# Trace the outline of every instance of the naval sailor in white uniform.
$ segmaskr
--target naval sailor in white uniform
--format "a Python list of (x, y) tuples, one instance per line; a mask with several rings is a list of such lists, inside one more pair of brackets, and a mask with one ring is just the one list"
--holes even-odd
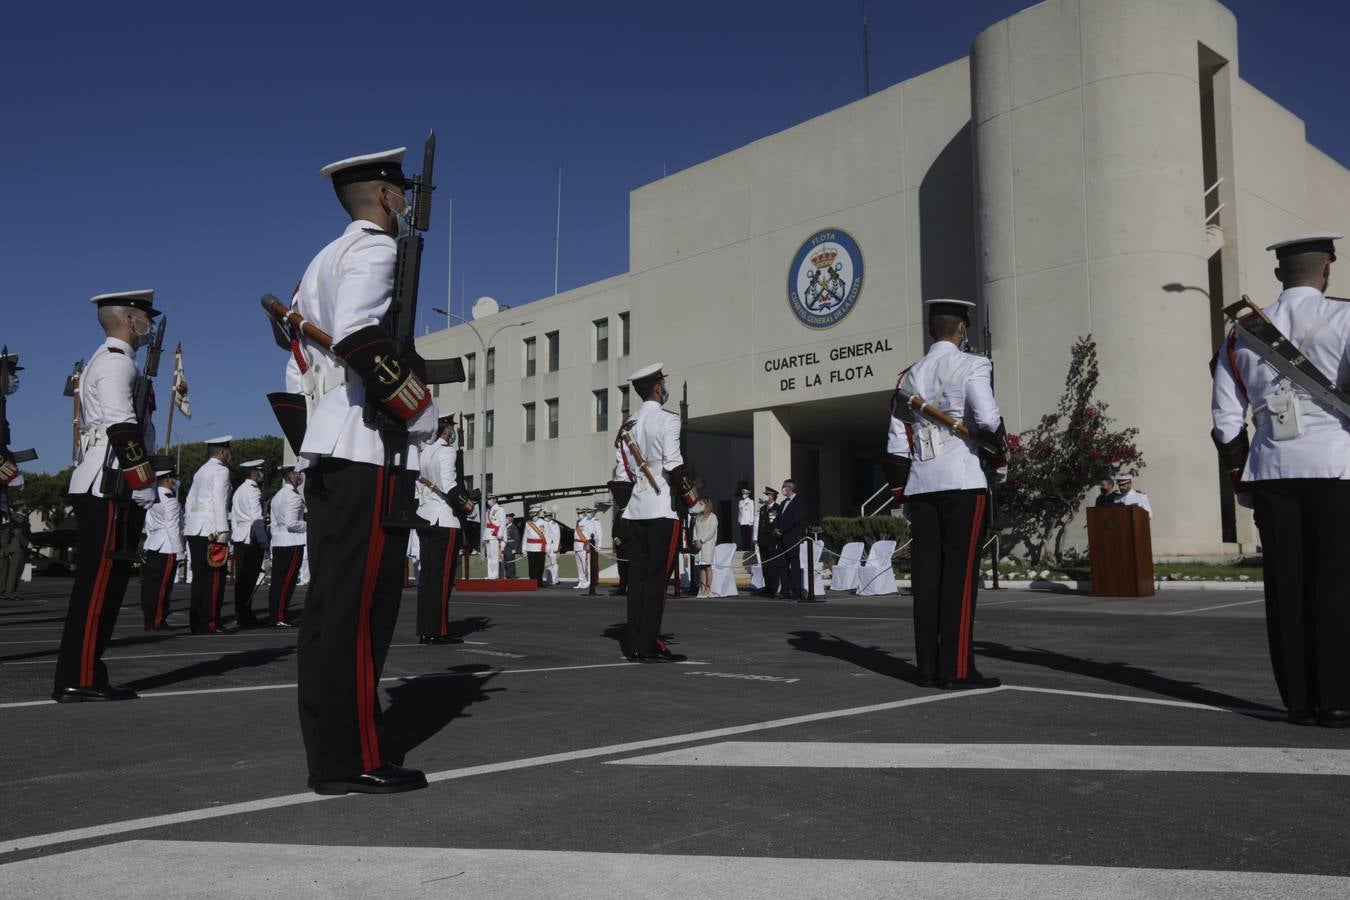
[(186, 500), (184, 531), (187, 540), (193, 577), (191, 586), (189, 619), (191, 634), (229, 633), (221, 620), (221, 615), (231, 532), (229, 519), (231, 482), (229, 466), (232, 436), (225, 435), (206, 440), (208, 458), (193, 476)]
[[(56, 662), (53, 699), (61, 703), (134, 699), (137, 692), (111, 683), (101, 657), (113, 631), (134, 563), (125, 554), (133, 552), (140, 535), (145, 511), (158, 502), (156, 484), (149, 451), (153, 443), (153, 423), (138, 421), (133, 400), (138, 381), (143, 377), (133, 356), (139, 345), (150, 337), (153, 318), (160, 313), (152, 306), (153, 290), (98, 295), (92, 298), (105, 339), (82, 371), (78, 389), (81, 406), (79, 424), (82, 459), (72, 473), (68, 490), (77, 520), (77, 567)], [(117, 527), (117, 511), (113, 498), (119, 479), (130, 489), (131, 503), (125, 510), (125, 530)]]
[(182, 558), (184, 552), (183, 533), (183, 512), (176, 493), (176, 473), (170, 468), (156, 470), (158, 502), (146, 512), (141, 596), (144, 628), (148, 630), (160, 630), (165, 627), (178, 560)]
[(231, 537), (235, 560), (235, 598), (236, 628), (243, 629), (260, 627), (263, 623), (252, 611), (252, 601), (261, 573), (268, 546), (268, 538), (260, 485), (264, 476), (262, 459), (252, 459), (241, 464), (240, 469), (245, 477), (233, 494), (231, 505)]
[(279, 467), (282, 483), (271, 499), (269, 506), (271, 529), (271, 582), (269, 588), (268, 619), (274, 628), (290, 628), (295, 626), (290, 620), (289, 606), (301, 573), (307, 537), (307, 521), (303, 498), (300, 491), (304, 476), (295, 471), (294, 464), (284, 464)]
[[(1268, 645), (1275, 679), (1291, 723), (1350, 727), (1350, 605), (1346, 598), (1350, 567), (1350, 419), (1320, 403), (1277, 371), (1234, 325), (1216, 354), (1212, 397), (1213, 437), (1240, 504), (1252, 506), (1262, 545)], [(1350, 384), (1350, 301), (1326, 296), (1338, 232), (1316, 232), (1280, 241), (1268, 247), (1278, 258), (1274, 273), (1284, 289), (1264, 312), (1276, 328), (1334, 385)], [(1256, 427), (1249, 442), (1246, 419), (1249, 409)]]

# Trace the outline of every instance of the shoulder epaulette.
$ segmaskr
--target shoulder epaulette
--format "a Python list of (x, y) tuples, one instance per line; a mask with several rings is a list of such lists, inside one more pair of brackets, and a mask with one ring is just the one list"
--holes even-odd
[(395, 237), (391, 232), (376, 228), (363, 227), (361, 231), (371, 235), (383, 235), (391, 238), (391, 239)]

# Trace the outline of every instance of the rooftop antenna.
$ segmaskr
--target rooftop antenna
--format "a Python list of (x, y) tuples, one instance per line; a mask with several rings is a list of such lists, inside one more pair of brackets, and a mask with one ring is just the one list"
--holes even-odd
[(558, 171), (557, 200), (555, 226), (555, 258), (554, 275), (553, 294), (557, 296), (559, 283), (560, 231), (561, 207), (562, 168), (559, 164)]
[(862, 0), (863, 26), (863, 47), (864, 77), (864, 97), (870, 96), (870, 75), (868, 29), (868, 7), (867, 0)]

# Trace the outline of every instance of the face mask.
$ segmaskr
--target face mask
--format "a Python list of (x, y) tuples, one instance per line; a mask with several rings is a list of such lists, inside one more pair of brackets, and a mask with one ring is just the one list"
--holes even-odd
[(411, 231), (412, 219), (412, 206), (401, 193), (399, 198), (403, 199), (403, 208), (401, 212), (393, 213), (393, 219), (392, 226), (396, 235), (401, 236), (407, 234)]
[(661, 389), (661, 399), (660, 401), (662, 405), (668, 402), (670, 398), (670, 394), (663, 385)]

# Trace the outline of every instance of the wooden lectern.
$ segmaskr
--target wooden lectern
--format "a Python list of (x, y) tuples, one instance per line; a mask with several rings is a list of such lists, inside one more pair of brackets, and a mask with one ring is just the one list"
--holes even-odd
[(1095, 507), (1087, 509), (1092, 588), (1093, 596), (1147, 597), (1155, 594), (1149, 514), (1139, 506), (1124, 506)]

